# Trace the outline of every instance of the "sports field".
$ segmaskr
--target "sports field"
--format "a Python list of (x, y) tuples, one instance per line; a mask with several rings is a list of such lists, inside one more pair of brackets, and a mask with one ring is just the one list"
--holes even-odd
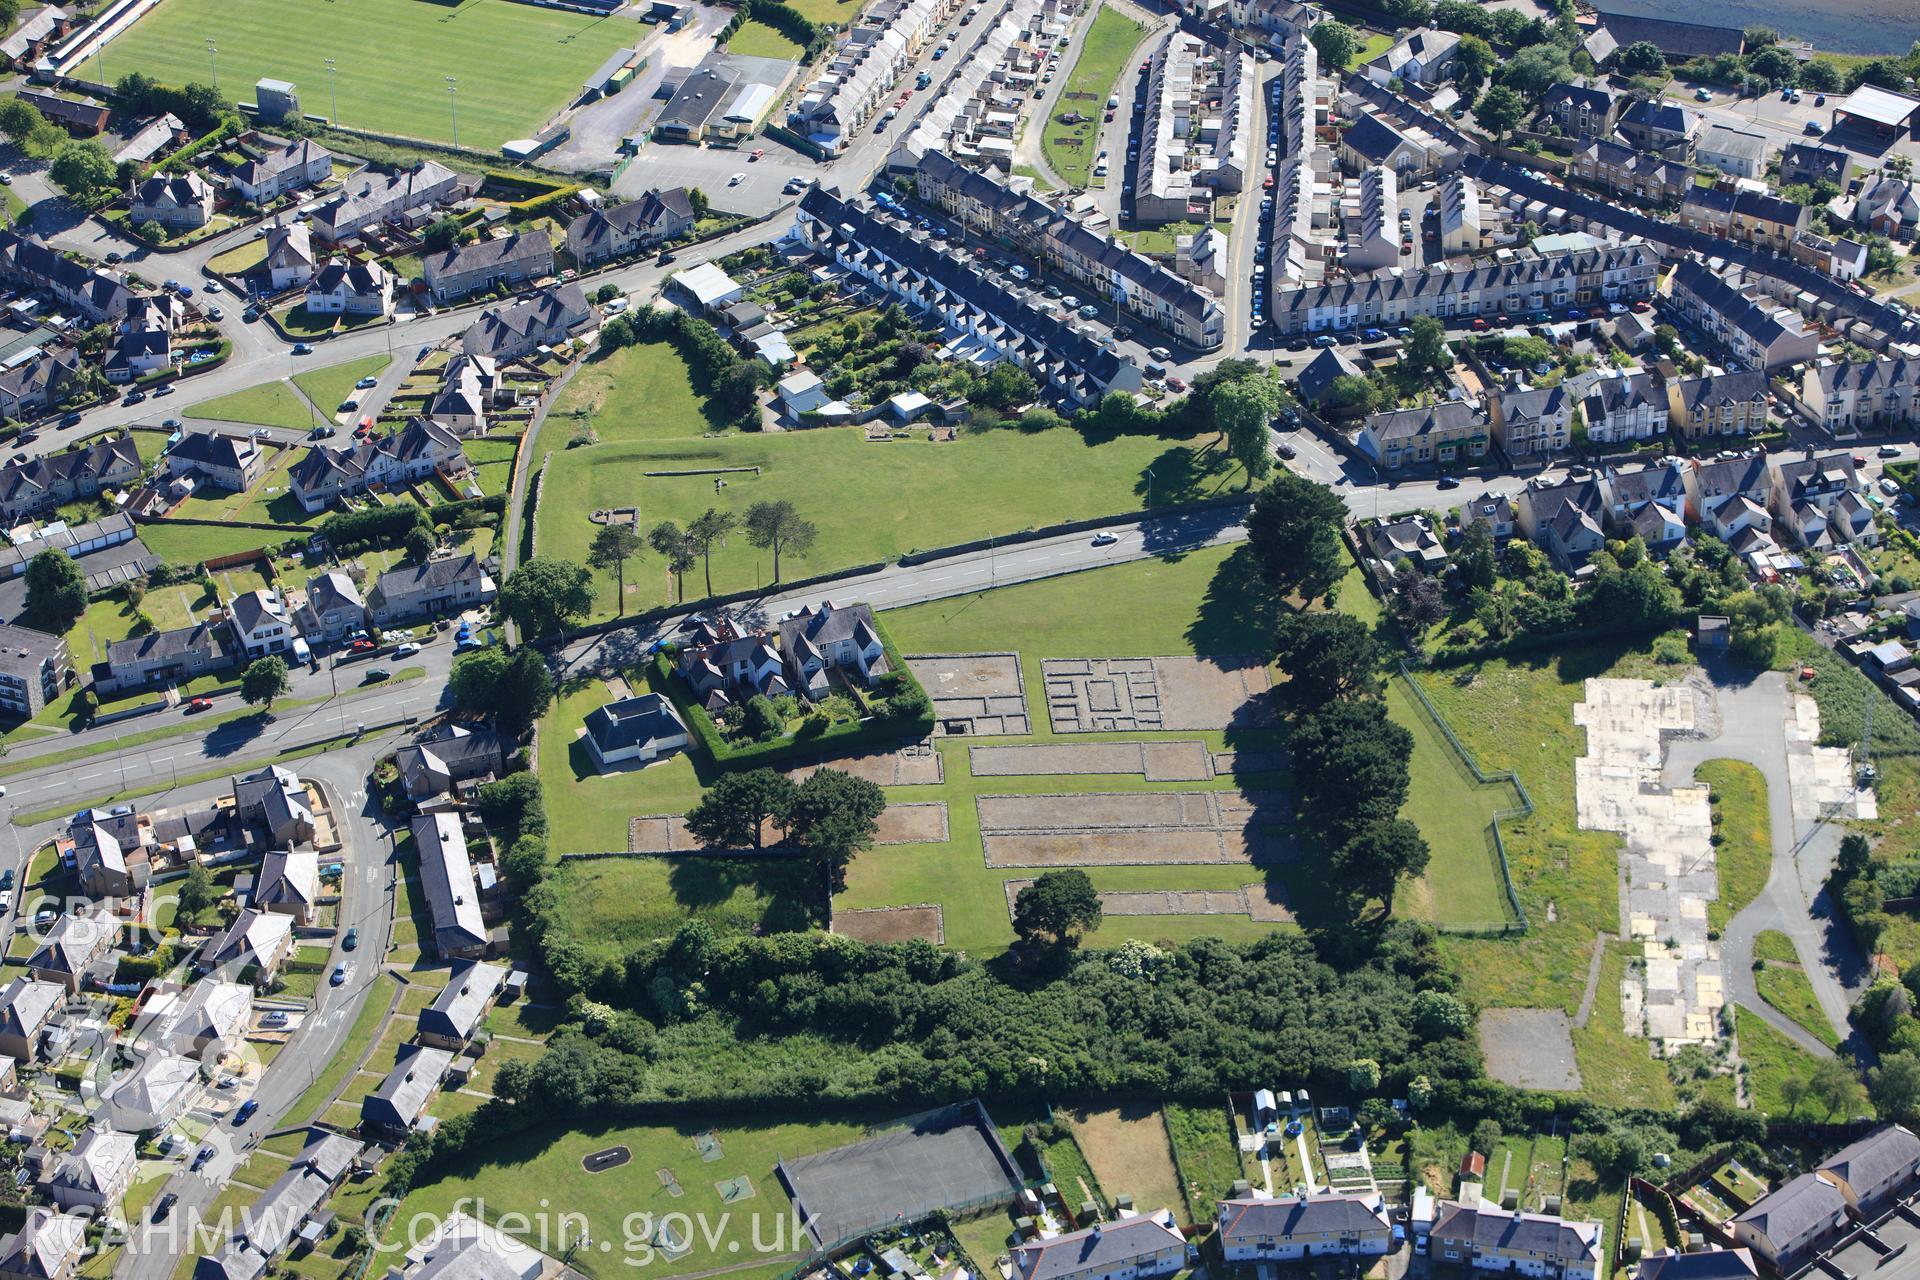
[(581, 88), (582, 82), (615, 50), (635, 43), (643, 29), (626, 19), (596, 17), (502, 0), (325, 0), (167, 0), (108, 47), (104, 74), (114, 79), (136, 69), (167, 83), (206, 82), (212, 69), (206, 40), (215, 40), (221, 91), (228, 100), (252, 98), (252, 85), (263, 76), (295, 82), (307, 114), (331, 115), (325, 57), (336, 58), (337, 122), (343, 126), (442, 141), (454, 138), (453, 107), (444, 77), (456, 76), (459, 142), (466, 147), (491, 150), (509, 140), (531, 135)]

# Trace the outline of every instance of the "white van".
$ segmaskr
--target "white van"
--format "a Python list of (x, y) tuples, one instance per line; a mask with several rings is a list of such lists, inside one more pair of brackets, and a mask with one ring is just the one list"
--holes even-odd
[(294, 638), (292, 645), (292, 652), (296, 661), (301, 664), (309, 664), (312, 659), (310, 647), (304, 638)]

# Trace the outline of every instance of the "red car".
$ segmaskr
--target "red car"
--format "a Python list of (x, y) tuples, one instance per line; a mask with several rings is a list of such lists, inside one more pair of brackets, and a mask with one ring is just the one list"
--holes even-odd
[(1272, 189), (1275, 185), (1275, 178), (1271, 173), (1263, 179), (1263, 188), (1268, 189)]
[(1470, 327), (1474, 331), (1484, 331), (1487, 327), (1487, 323), (1485, 319), (1476, 317), (1472, 322)]
[(210, 709), (213, 704), (209, 698), (202, 696), (191, 699), (184, 709), (186, 714), (193, 714)]
[(369, 638), (352, 641), (350, 648), (353, 653), (364, 653), (373, 651), (378, 647)]
[(750, 153), (749, 161), (758, 161), (765, 153), (765, 148), (757, 148)]
[(1633, 303), (1631, 308), (1634, 313), (1645, 313), (1650, 310), (1650, 304), (1644, 300), (1638, 300)]

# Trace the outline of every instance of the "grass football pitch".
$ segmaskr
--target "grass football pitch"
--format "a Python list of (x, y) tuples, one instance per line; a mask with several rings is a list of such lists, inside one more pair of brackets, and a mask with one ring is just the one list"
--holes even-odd
[[(213, 69), (206, 41), (216, 41), (219, 85), (227, 101), (250, 99), (255, 82), (266, 76), (295, 83), (306, 114), (331, 115), (325, 58), (335, 58), (339, 125), (438, 141), (452, 141), (456, 105), (461, 145), (488, 150), (533, 133), (580, 90), (584, 81), (613, 51), (634, 44), (645, 29), (625, 18), (604, 18), (501, 0), (325, 0), (166, 0), (107, 47), (104, 74), (112, 79), (136, 70), (168, 83), (207, 82)], [(455, 76), (457, 102), (451, 100), (444, 77)]]

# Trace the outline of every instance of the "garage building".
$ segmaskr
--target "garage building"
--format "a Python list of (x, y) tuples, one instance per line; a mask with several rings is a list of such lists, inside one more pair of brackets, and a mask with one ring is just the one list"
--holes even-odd
[(1878, 137), (1889, 138), (1920, 137), (1920, 98), (1895, 92), (1871, 85), (1862, 85), (1833, 110), (1833, 122), (1835, 129), (1850, 126), (1862, 129)]

